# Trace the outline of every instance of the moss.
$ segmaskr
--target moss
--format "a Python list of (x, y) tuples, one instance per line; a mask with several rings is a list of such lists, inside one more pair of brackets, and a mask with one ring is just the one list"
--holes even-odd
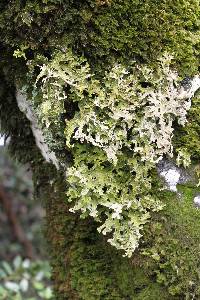
[(177, 63), (181, 68), (184, 73), (188, 75), (197, 71), (199, 63), (198, 52), (199, 54), (199, 44), (198, 37), (199, 25), (198, 21), (199, 13), (199, 8), (198, 1), (194, 0), (176, 1), (172, 0), (168, 1), (149, 0), (141, 2), (137, 0), (87, 1), (31, 1), (14, 0), (3, 4), (1, 7), (0, 19), (1, 23), (0, 31), (1, 39), (11, 52), (22, 45), (27, 47), (26, 53), (28, 59), (34, 59), (34, 52), (43, 52), (48, 58), (56, 48), (71, 45), (76, 52), (83, 54), (87, 57), (94, 68), (105, 67), (117, 59), (127, 61), (133, 58), (140, 61), (154, 61), (163, 51), (167, 50), (175, 54)]
[(115, 271), (116, 280), (120, 290), (124, 294), (124, 299), (137, 300), (156, 300), (160, 299), (160, 295), (162, 295), (162, 299), (165, 300), (169, 299), (172, 300), (172, 296), (168, 292), (166, 288), (155, 281), (155, 277), (152, 275), (151, 270), (148, 265), (144, 263), (145, 259), (140, 257), (136, 254), (132, 261), (125, 258), (118, 256), (114, 256), (114, 260), (113, 267)]
[[(194, 207), (193, 198), (196, 193), (200, 191), (199, 188), (179, 186), (179, 190), (183, 196), (179, 197), (170, 192), (162, 193), (162, 196), (167, 206), (160, 216), (157, 216), (150, 226), (150, 230), (148, 234), (146, 247), (143, 252), (145, 256), (152, 258), (152, 264), (151, 269), (157, 278), (157, 282), (166, 286), (171, 295), (177, 295), (181, 299), (195, 297), (196, 300), (200, 295), (199, 265), (200, 261), (199, 249), (200, 239), (199, 233), (200, 229), (200, 211)], [(152, 238), (152, 247), (150, 246)], [(158, 223), (156, 223), (156, 218)]]
[(78, 229), (74, 237), (74, 241), (73, 245), (70, 250), (71, 257), (70, 266), (71, 274), (72, 286), (79, 294), (80, 299), (92, 299), (90, 300), (101, 299), (109, 300), (116, 299), (123, 299), (123, 294), (119, 290), (116, 284), (114, 279), (113, 268), (110, 254), (100, 235), (96, 231), (96, 225), (91, 221), (84, 221), (79, 223)]
[(73, 240), (73, 232), (76, 222), (76, 217), (68, 215), (68, 207), (63, 200), (64, 196), (64, 191), (59, 179), (56, 184), (49, 186), (49, 180), (55, 180), (55, 176), (53, 174), (55, 170), (48, 168), (48, 176), (46, 172), (42, 172), (38, 178), (38, 173), (37, 175), (40, 186), (39, 191), (46, 208), (46, 225), (45, 234), (47, 238), (48, 244), (48, 248), (51, 261), (52, 268), (52, 278), (54, 283), (55, 295), (55, 299), (79, 299), (73, 291), (71, 287), (70, 279), (69, 262), (69, 250)]
[(188, 114), (188, 119), (187, 117), (188, 122), (184, 128), (177, 126), (174, 137), (174, 142), (175, 149), (180, 149), (180, 148), (184, 149), (191, 155), (192, 159), (198, 163), (200, 158), (200, 145), (199, 141), (200, 133), (200, 108), (199, 110), (200, 104), (200, 97), (199, 92), (194, 99), (193, 97), (192, 104), (192, 106)]

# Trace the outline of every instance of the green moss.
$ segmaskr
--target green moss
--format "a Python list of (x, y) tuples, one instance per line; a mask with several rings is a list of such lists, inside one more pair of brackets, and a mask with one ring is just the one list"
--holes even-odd
[(161, 294), (163, 300), (173, 299), (171, 295), (170, 295), (165, 287), (157, 283), (154, 276), (152, 276), (151, 270), (148, 265), (144, 263), (145, 259), (140, 257), (136, 255), (132, 261), (118, 256), (115, 256), (113, 267), (114, 267), (116, 279), (120, 290), (124, 294), (124, 299), (139, 300), (158, 300)]
[(197, 163), (199, 163), (198, 162), (200, 158), (200, 145), (199, 141), (200, 137), (200, 97), (199, 92), (194, 99), (193, 97), (192, 104), (192, 106), (188, 114), (188, 119), (187, 117), (188, 122), (184, 128), (182, 128), (178, 126), (175, 132), (174, 140), (173, 144), (174, 142), (175, 149), (179, 149), (181, 148), (186, 150)]
[(141, 61), (154, 61), (164, 51), (174, 52), (178, 64), (182, 70), (187, 75), (197, 71), (199, 63), (198, 52), (199, 54), (199, 41), (198, 37), (199, 27), (199, 3), (195, 0), (176, 1), (172, 0), (163, 1), (153, 0), (142, 1), (135, 0), (89, 1), (27, 1), (13, 0), (2, 4), (0, 16), (1, 23), (0, 30), (1, 39), (6, 46), (10, 48), (10, 52), (15, 49), (21, 46), (27, 46), (26, 52), (28, 59), (34, 58), (34, 52), (43, 52), (48, 58), (56, 48), (61, 48), (70, 44), (77, 53), (83, 53), (89, 60), (95, 69), (100, 68), (96, 66), (105, 67), (117, 59), (128, 62), (132, 58)]
[[(199, 265), (200, 261), (199, 249), (200, 239), (200, 211), (194, 207), (193, 200), (196, 193), (200, 191), (199, 188), (180, 186), (179, 190), (182, 196), (178, 197), (174, 194), (169, 192), (163, 193), (162, 196), (167, 206), (161, 216), (157, 217), (158, 224), (154, 221), (150, 226), (148, 242), (146, 249), (144, 248), (144, 254), (153, 259), (154, 263), (152, 266), (152, 270), (157, 277), (157, 281), (167, 287), (171, 295), (176, 295), (183, 298), (190, 299), (194, 296), (198, 298), (200, 295)], [(152, 246), (150, 248), (150, 241), (153, 237)]]
[(123, 258), (113, 247), (109, 246), (103, 238), (96, 230), (97, 224), (88, 219), (80, 220), (79, 216), (69, 213), (69, 206), (66, 200), (64, 179), (61, 173), (55, 178), (55, 170), (46, 164), (35, 167), (35, 182), (39, 183), (39, 189), (45, 204), (47, 213), (46, 220), (46, 233), (49, 244), (48, 248), (53, 269), (52, 275), (55, 285), (55, 299), (62, 300), (71, 299), (94, 300), (114, 299), (127, 300), (159, 300), (162, 294), (162, 299), (173, 300), (189, 299), (194, 294), (199, 297), (199, 281), (198, 276), (199, 254), (198, 250), (200, 239), (199, 234), (200, 226), (199, 211), (193, 205), (193, 196), (200, 190), (192, 188), (180, 186), (179, 190), (184, 196), (178, 200), (173, 193), (166, 192), (161, 194), (166, 204), (166, 209), (160, 216), (156, 215), (153, 223), (149, 224), (146, 232), (147, 236), (143, 245), (143, 249), (148, 255), (135, 254), (132, 259)]
[(92, 222), (84, 221), (79, 223), (78, 229), (74, 237), (74, 241), (73, 245), (70, 250), (71, 256), (70, 268), (71, 272), (72, 287), (78, 292), (80, 299), (92, 299), (90, 300), (101, 299), (109, 300), (116, 299), (123, 299), (123, 294), (119, 291), (118, 287), (115, 282), (114, 278), (113, 269), (111, 258), (109, 251), (106, 249), (107, 247), (103, 242), (101, 237), (96, 231), (96, 225)]

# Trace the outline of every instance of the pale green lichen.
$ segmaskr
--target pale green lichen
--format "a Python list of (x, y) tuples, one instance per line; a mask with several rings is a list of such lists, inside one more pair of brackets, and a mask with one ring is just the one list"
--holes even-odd
[[(67, 103), (72, 102), (78, 103), (78, 109), (71, 119), (66, 120), (66, 144), (74, 156), (73, 166), (67, 169), (67, 179), (69, 186), (67, 194), (70, 201), (74, 201), (74, 206), (70, 211), (80, 211), (84, 217), (90, 215), (103, 224), (97, 229), (109, 237), (108, 241), (118, 249), (124, 250), (126, 255), (130, 257), (137, 247), (142, 236), (142, 229), (151, 217), (151, 212), (161, 210), (163, 206), (156, 196), (151, 194), (151, 187), (152, 181), (150, 172), (165, 155), (173, 156), (172, 138), (174, 129), (172, 124), (175, 120), (183, 127), (186, 122), (186, 116), (191, 104), (191, 98), (197, 89), (198, 77), (195, 78), (195, 89), (184, 89), (181, 85), (181, 80), (176, 71), (171, 68), (172, 56), (165, 54), (159, 59), (155, 70), (146, 65), (139, 65), (132, 61), (128, 69), (120, 64), (115, 64), (110, 71), (105, 73), (104, 79), (97, 79), (92, 73), (86, 60), (75, 56), (71, 51), (65, 50), (56, 54), (53, 60), (41, 66), (41, 70), (36, 83), (41, 85), (43, 97), (36, 110), (40, 120), (47, 129), (51, 131), (51, 124), (59, 123), (59, 115), (64, 111), (64, 103), (67, 112)], [(181, 151), (178, 158), (180, 162)]]

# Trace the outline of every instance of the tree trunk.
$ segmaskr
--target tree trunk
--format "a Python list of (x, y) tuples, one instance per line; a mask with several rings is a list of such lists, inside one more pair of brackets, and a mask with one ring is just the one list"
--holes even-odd
[[(69, 204), (66, 197), (66, 180), (63, 174), (59, 172), (50, 164), (44, 162), (35, 144), (35, 140), (30, 130), (30, 125), (24, 114), (19, 111), (15, 97), (15, 88), (7, 83), (2, 76), (1, 84), (2, 94), (0, 105), (1, 119), (2, 129), (12, 137), (9, 146), (11, 153), (16, 156), (23, 163), (30, 163), (33, 173), (36, 197), (40, 197), (46, 209), (45, 235), (47, 242), (47, 251), (50, 257), (50, 262), (52, 266), (52, 278), (55, 292), (54, 299), (63, 300), (83, 299), (84, 300), (104, 300), (121, 299), (151, 300), (159, 299), (161, 292), (164, 299), (172, 299), (168, 294), (165, 289), (155, 282), (151, 272), (147, 273), (142, 268), (143, 263), (140, 257), (136, 254), (133, 259), (122, 258), (122, 254), (108, 244), (102, 235), (97, 232), (97, 224), (91, 219), (80, 219), (80, 216), (69, 212)], [(8, 103), (4, 99), (9, 99)]]
[[(26, 88), (31, 95), (34, 84), (39, 71), (38, 64), (51, 61), (58, 50), (65, 52), (69, 47), (75, 57), (83, 56), (87, 60), (96, 79), (103, 78), (110, 69), (120, 63), (125, 66), (131, 66), (134, 59), (139, 65), (149, 64), (153, 69), (157, 68), (157, 59), (167, 51), (174, 56), (174, 65), (181, 78), (186, 78), (186, 83), (190, 86), (190, 76), (199, 75), (199, 47), (198, 34), (200, 29), (199, 20), (199, 2), (194, 0), (180, 1), (167, 1), (149, 0), (143, 1), (123, 0), (89, 0), (85, 1), (29, 0), (2, 0), (0, 4), (0, 15), (1, 19), (0, 34), (1, 38), (0, 53), (4, 60), (0, 62), (0, 108), (1, 130), (11, 137), (10, 150), (23, 162), (30, 163), (34, 172), (35, 184), (39, 190), (39, 195), (46, 208), (46, 226), (45, 233), (48, 243), (48, 250), (52, 267), (52, 275), (55, 288), (55, 299), (62, 300), (72, 299), (93, 300), (128, 300), (200, 299), (199, 265), (200, 223), (199, 214), (193, 204), (193, 198), (200, 190), (196, 188), (181, 187), (183, 201), (171, 193), (159, 195), (167, 207), (160, 214), (153, 216), (148, 228), (144, 228), (144, 240), (140, 250), (147, 245), (146, 257), (136, 252), (130, 259), (122, 257), (122, 253), (111, 247), (97, 230), (97, 224), (89, 218), (81, 219), (79, 215), (69, 212), (69, 204), (66, 197), (66, 185), (64, 176), (49, 164), (43, 162), (37, 150), (31, 129), (31, 116), (27, 117), (19, 111), (16, 101), (16, 81)], [(183, 134), (176, 123), (178, 133), (175, 143), (179, 147), (188, 148), (198, 162), (200, 156), (199, 143), (199, 102), (195, 99), (186, 131)], [(62, 113), (52, 122), (53, 126), (61, 121), (62, 132), (54, 132), (53, 147), (60, 143), (59, 138), (62, 137), (63, 149), (57, 148), (59, 156), (66, 157), (65, 140), (65, 119), (73, 118), (74, 111), (69, 109), (62, 120)], [(142, 89), (156, 85), (149, 84), (145, 79), (140, 83)], [(66, 84), (66, 92), (74, 99), (70, 87)], [(159, 183), (157, 187), (152, 187), (152, 194), (159, 193)], [(49, 124), (44, 130), (50, 130)], [(37, 144), (42, 144), (40, 139)], [(153, 185), (157, 184), (156, 179)]]

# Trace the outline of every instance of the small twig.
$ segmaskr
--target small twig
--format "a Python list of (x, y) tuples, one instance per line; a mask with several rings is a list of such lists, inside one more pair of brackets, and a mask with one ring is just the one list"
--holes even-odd
[(0, 200), (2, 204), (8, 219), (13, 230), (13, 232), (18, 241), (23, 245), (26, 253), (26, 256), (30, 258), (34, 258), (33, 249), (31, 242), (27, 239), (26, 235), (19, 222), (16, 214), (13, 208), (12, 203), (12, 199), (10, 195), (6, 192), (4, 187), (1, 184), (0, 187)]

